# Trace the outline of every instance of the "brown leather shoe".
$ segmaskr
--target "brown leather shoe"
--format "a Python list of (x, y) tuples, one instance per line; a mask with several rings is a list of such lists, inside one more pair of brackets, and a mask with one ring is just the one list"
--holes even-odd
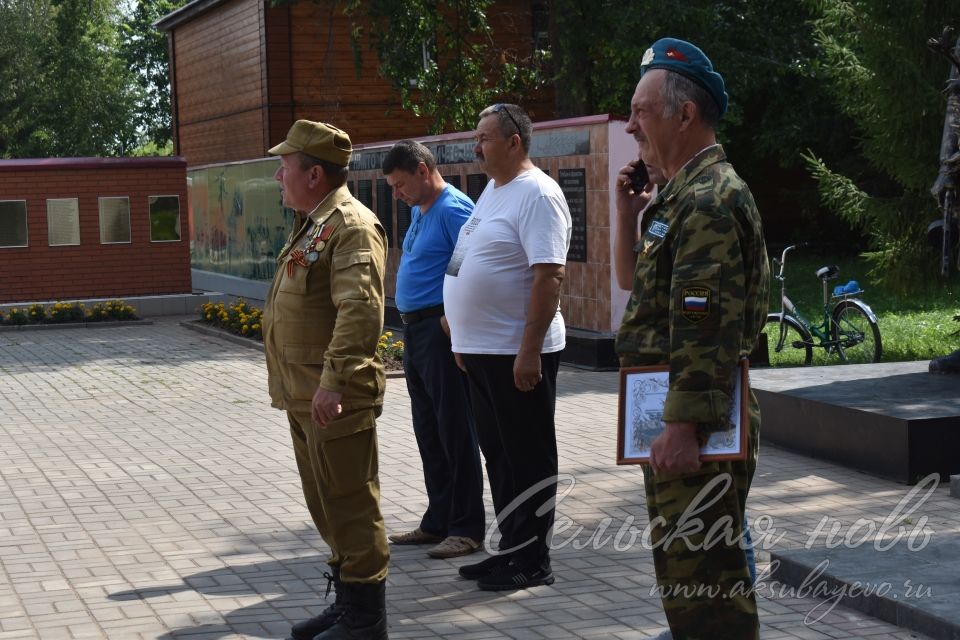
[(479, 541), (468, 537), (460, 536), (449, 536), (434, 547), (427, 551), (428, 556), (435, 558), (450, 558), (463, 556), (471, 554), (481, 549), (483, 544)]
[(388, 540), (397, 545), (409, 545), (436, 544), (444, 539), (440, 536), (425, 532), (419, 527), (414, 530), (408, 532), (390, 535)]

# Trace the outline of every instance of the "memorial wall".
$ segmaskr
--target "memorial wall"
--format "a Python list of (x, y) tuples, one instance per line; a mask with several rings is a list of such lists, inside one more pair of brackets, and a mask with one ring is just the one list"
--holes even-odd
[(92, 298), (189, 294), (191, 290), (191, 258), (181, 214), (186, 208), (186, 160), (178, 157), (160, 158), (55, 158), (0, 160), (0, 303), (67, 301)]
[[(618, 327), (627, 295), (617, 289), (611, 268), (613, 215), (610, 193), (620, 167), (636, 156), (636, 142), (623, 131), (625, 122), (603, 115), (534, 124), (530, 155), (533, 162), (559, 183), (567, 199), (573, 222), (572, 236), (560, 305), (568, 327), (607, 335)], [(194, 168), (188, 174), (192, 259), (196, 282), (199, 273), (226, 293), (243, 293), (229, 290), (238, 278), (261, 283), (273, 278), (276, 256), (290, 232), (294, 215), (281, 207), (279, 184), (272, 178), (279, 163), (275, 157), (260, 160)], [(391, 142), (355, 146), (348, 183), (351, 192), (377, 215), (387, 232), (389, 244), (386, 296), (393, 297), (401, 244), (411, 222), (410, 208), (394, 197), (379, 168)], [(443, 178), (476, 200), (488, 181), (474, 155), (473, 132), (419, 138), (433, 151)], [(230, 276), (217, 282), (210, 274)]]

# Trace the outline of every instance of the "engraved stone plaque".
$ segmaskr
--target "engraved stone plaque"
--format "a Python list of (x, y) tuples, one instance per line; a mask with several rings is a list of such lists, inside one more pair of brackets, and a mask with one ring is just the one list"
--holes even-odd
[(99, 216), (101, 244), (124, 243), (131, 243), (129, 197), (100, 197), (99, 202)]
[(25, 200), (17, 200), (13, 201), (0, 201), (0, 247), (26, 247), (28, 243), (27, 222), (27, 209)]
[(71, 246), (80, 244), (79, 217), (79, 209), (78, 198), (65, 198), (61, 199), (47, 199), (48, 246)]
[(357, 199), (369, 209), (373, 209), (373, 202), (372, 181), (368, 179), (366, 180), (358, 180), (357, 185)]
[(398, 238), (398, 246), (402, 247), (403, 245), (405, 236), (411, 224), (412, 210), (404, 201), (397, 199), (397, 216)]
[(377, 179), (377, 207), (376, 212), (379, 219), (386, 232), (388, 246), (394, 246), (393, 233), (393, 203), (392, 190), (386, 179)]
[(467, 174), (467, 190), (466, 194), (476, 203), (485, 188), (488, 181), (486, 174)]
[(179, 196), (174, 195), (168, 196), (150, 196), (148, 200), (150, 216), (150, 236), (151, 242), (168, 242), (181, 240), (180, 213)]
[(575, 169), (558, 169), (558, 182), (567, 201), (572, 220), (572, 229), (570, 245), (567, 256), (567, 261), (582, 262), (587, 262), (586, 184), (585, 169), (579, 168)]

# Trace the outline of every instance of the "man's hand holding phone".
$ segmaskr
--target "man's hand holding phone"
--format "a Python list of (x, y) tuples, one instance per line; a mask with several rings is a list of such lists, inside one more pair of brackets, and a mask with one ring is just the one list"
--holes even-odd
[(636, 215), (648, 204), (651, 194), (648, 171), (644, 163), (638, 159), (630, 162), (621, 169), (617, 177), (616, 202), (618, 214), (623, 215)]

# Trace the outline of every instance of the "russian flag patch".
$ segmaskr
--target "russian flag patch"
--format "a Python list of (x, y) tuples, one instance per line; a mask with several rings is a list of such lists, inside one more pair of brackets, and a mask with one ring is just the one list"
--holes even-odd
[(685, 287), (681, 293), (681, 314), (687, 319), (692, 322), (700, 322), (709, 315), (711, 302), (711, 293), (708, 288), (700, 287)]

